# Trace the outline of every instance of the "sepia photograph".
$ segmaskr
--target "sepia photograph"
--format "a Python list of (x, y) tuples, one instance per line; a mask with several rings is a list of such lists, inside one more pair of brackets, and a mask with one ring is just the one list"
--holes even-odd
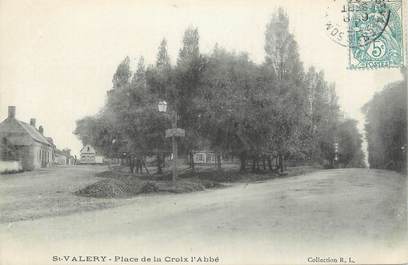
[(407, 54), (408, 0), (20, 0), (0, 0), (0, 265), (149, 264), (238, 264), (408, 264), (407, 129)]

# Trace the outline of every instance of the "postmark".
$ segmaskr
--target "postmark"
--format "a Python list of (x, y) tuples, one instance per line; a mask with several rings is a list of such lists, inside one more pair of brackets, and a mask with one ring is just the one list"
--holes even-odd
[(326, 11), (326, 32), (333, 41), (349, 50), (348, 69), (371, 69), (387, 67), (400, 67), (404, 65), (404, 54), (402, 12), (403, 9), (401, 0), (332, 0)]

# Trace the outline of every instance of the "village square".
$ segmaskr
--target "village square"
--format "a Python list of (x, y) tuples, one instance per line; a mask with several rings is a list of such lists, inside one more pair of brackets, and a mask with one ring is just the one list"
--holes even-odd
[[(407, 71), (404, 52), (401, 1), (362, 1), (350, 2), (316, 0), (303, 3), (293, 0), (233, 4), (181, 1), (167, 2), (97, 1), (46, 1), (41, 4), (23, 0), (24, 4), (6, 0), (0, 3), (0, 264), (189, 264), (399, 264), (407, 261)], [(350, 40), (340, 39), (341, 29), (349, 29)]]

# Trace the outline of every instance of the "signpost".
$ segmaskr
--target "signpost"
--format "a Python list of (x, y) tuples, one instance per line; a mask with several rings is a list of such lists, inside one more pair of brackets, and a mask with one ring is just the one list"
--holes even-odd
[(181, 129), (182, 128), (177, 128), (177, 122), (178, 116), (176, 111), (174, 111), (173, 114), (174, 115), (172, 125), (172, 129), (170, 129), (166, 130), (166, 137), (171, 137), (172, 139), (173, 162), (173, 171), (172, 178), (173, 184), (174, 186), (177, 178), (177, 166), (178, 150), (177, 141), (176, 137), (184, 137), (185, 135), (185, 130)]
[[(177, 128), (177, 122), (178, 116), (176, 111), (175, 111), (171, 114), (173, 114), (172, 124), (172, 128), (166, 130), (165, 135), (166, 138), (172, 138), (172, 145), (173, 159), (172, 180), (174, 186), (176, 181), (177, 175), (177, 145), (177, 141), (176, 137), (184, 137), (185, 135), (185, 130), (180, 128)], [(159, 111), (162, 112), (166, 112), (167, 108), (167, 102), (165, 101), (160, 101), (158, 105)]]
[(176, 137), (185, 137), (185, 130), (180, 128), (174, 128), (170, 129), (167, 129), (166, 132), (166, 138), (173, 137), (173, 136)]

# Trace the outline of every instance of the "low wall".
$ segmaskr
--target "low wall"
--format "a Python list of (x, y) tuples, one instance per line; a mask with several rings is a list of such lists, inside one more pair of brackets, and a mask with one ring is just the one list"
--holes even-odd
[(0, 173), (8, 172), (13, 171), (18, 171), (22, 170), (22, 166), (20, 161), (4, 161), (0, 160)]

